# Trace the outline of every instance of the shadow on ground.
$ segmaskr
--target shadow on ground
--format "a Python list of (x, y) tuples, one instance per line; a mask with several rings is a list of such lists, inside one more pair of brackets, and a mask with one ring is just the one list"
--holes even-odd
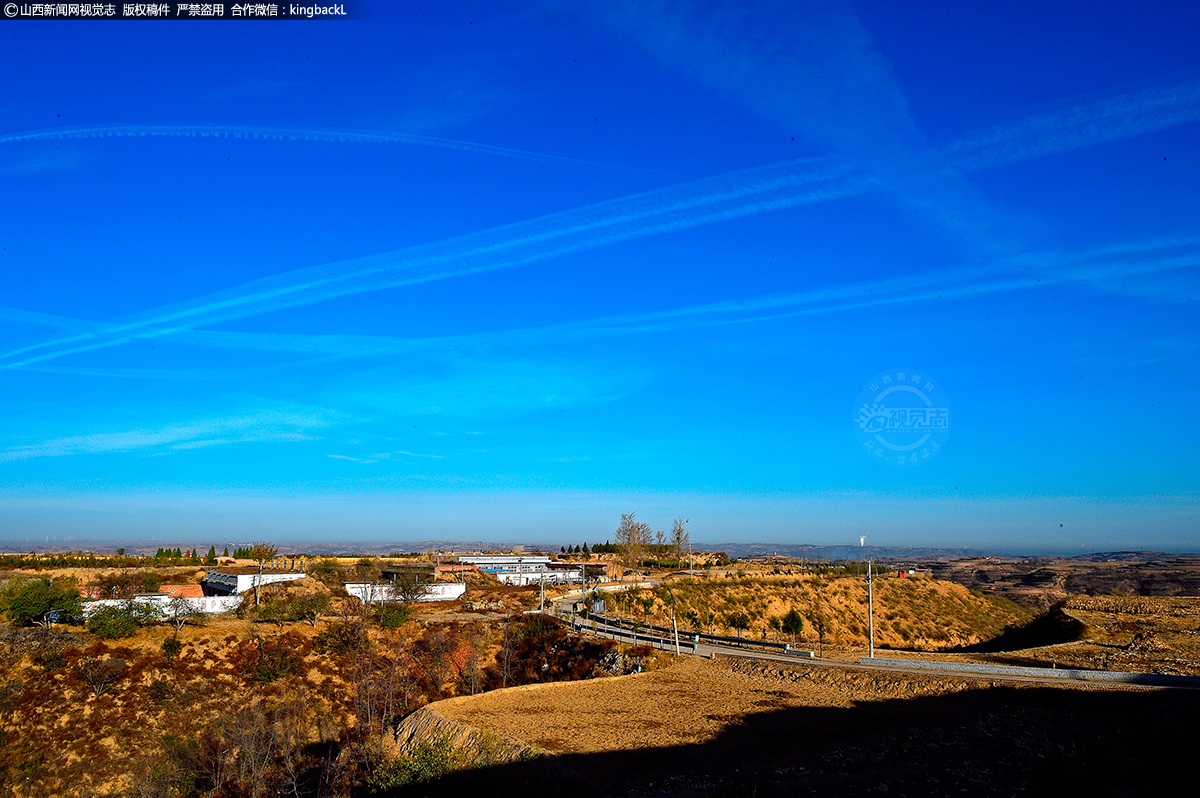
[[(1200, 716), (1200, 691), (1123, 692), (1036, 688), (991, 687), (985, 682), (978, 687), (943, 696), (861, 703), (853, 708), (787, 708), (755, 714), (727, 728), (718, 738), (704, 744), (591, 754), (569, 754), (461, 773), (387, 794), (392, 795), (504, 795), (589, 797), (610, 795), (749, 796), (835, 795), (968, 796), (1153, 796), (1178, 793), (1181, 784), (1194, 783), (1191, 758), (1195, 749), (1195, 719)], [(603, 736), (606, 729), (597, 726), (588, 733)]]
[(957, 652), (985, 653), (1008, 652), (1072, 642), (1084, 639), (1087, 634), (1087, 628), (1085, 624), (1067, 614), (1064, 610), (1064, 602), (1057, 602), (1044, 613), (1022, 626), (1008, 629), (995, 638), (972, 645), (953, 648), (947, 650)]

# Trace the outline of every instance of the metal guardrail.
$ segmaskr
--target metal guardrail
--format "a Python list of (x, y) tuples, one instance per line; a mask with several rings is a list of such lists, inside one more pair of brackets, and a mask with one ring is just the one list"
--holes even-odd
[[(648, 635), (598, 623), (593, 625), (588, 621), (573, 620), (570, 625), (577, 631), (588, 631), (597, 635), (608, 636), (614, 639), (620, 638), (630, 642), (635, 645), (649, 645), (660, 650), (675, 651), (676, 643), (673, 636), (669, 638), (653, 635)], [(679, 653), (696, 654), (697, 644), (681, 636), (678, 642)]]
[[(1200, 688), (1200, 677), (1176, 675), (1105, 671), (1068, 668), (1053, 668), (1003, 665), (983, 663), (940, 662), (887, 658), (861, 657), (858, 664), (879, 666), (888, 669), (916, 669), (939, 673), (987, 674), (1051, 680), (1065, 679), (1106, 683), (1185, 688)], [(674, 631), (659, 626), (636, 623), (594, 615), (585, 620), (563, 613), (574, 629), (627, 640), (665, 650), (675, 650)], [(801, 658), (814, 656), (812, 651), (791, 649), (790, 645), (694, 633), (679, 636), (680, 653), (696, 654), (701, 643), (728, 646), (731, 642), (743, 648), (758, 647), (777, 650), (786, 655)], [(672, 636), (654, 634), (658, 632), (668, 633)]]
[[(690, 641), (717, 645), (764, 649), (784, 653), (794, 653), (787, 643), (776, 643), (763, 640), (755, 640), (747, 638), (732, 637), (692, 632), (680, 632), (681, 641), (686, 639)], [(637, 628), (672, 636), (673, 640), (674, 631), (669, 628), (648, 624), (638, 624), (633, 622), (596, 615), (588, 616), (595, 619), (598, 623), (628, 629)]]
[(941, 662), (887, 658), (862, 657), (859, 662), (865, 665), (877, 665), (889, 668), (902, 668), (943, 672), (953, 672), (1048, 679), (1062, 679), (1156, 686), (1185, 687), (1200, 687), (1200, 677), (1175, 675), (1091, 670), (1071, 668), (1018, 666), (981, 663)]

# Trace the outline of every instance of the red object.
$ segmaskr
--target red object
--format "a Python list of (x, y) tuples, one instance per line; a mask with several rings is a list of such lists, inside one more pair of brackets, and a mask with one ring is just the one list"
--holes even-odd
[(178, 597), (204, 597), (202, 586), (195, 584), (183, 584), (181, 585), (160, 585), (159, 592), (166, 593), (173, 598)]

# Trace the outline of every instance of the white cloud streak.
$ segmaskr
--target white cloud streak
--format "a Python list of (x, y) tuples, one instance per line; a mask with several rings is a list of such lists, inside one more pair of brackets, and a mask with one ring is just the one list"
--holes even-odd
[[(1191, 273), (1200, 263), (1200, 236), (1177, 236), (1106, 245), (1076, 252), (1030, 252), (988, 265), (913, 274), (887, 280), (853, 283), (802, 292), (588, 319), (541, 327), (493, 331), (465, 335), (421, 338), (357, 335), (325, 335), (182, 330), (176, 337), (181, 343), (216, 348), (313, 355), (320, 359), (362, 359), (433, 352), (478, 351), (481, 347), (539, 345), (555, 340), (683, 329), (701, 326), (744, 323), (935, 300), (939, 298), (976, 296), (1062, 285), (1078, 285), (1093, 291), (1113, 290), (1130, 279), (1169, 273)], [(119, 376), (128, 370), (88, 369), (61, 369), (66, 373), (90, 374), (93, 370), (105, 376)], [(1177, 289), (1169, 293), (1146, 294), (1157, 301), (1187, 301)], [(72, 328), (70, 321), (52, 317), (54, 327)], [(52, 370), (46, 365), (32, 365), (29, 370)], [(187, 371), (175, 375), (184, 379)]]
[(159, 427), (56, 438), (37, 443), (0, 449), (0, 463), (33, 458), (120, 452), (164, 446), (174, 449), (188, 449), (244, 442), (313, 440), (318, 438), (309, 431), (327, 426), (333, 421), (332, 414), (322, 411), (274, 410), (223, 418), (209, 419)]
[[(0, 370), (25, 367), (63, 356), (122, 344), (133, 340), (178, 334), (238, 318), (330, 300), (337, 297), (520, 266), (603, 245), (697, 227), (709, 223), (856, 195), (879, 187), (879, 182), (840, 157), (797, 160), (729, 173), (428, 244), (377, 255), (286, 272), (189, 301), (156, 309), (119, 323), (99, 324), (53, 322), (69, 334), (0, 354)], [(948, 168), (982, 169), (1188, 122), (1200, 116), (1200, 91), (1193, 83), (1075, 105), (1057, 114), (1047, 114), (948, 147), (955, 160)], [(38, 324), (38, 315), (8, 310), (0, 318)], [(302, 337), (279, 339), (285, 349), (300, 343)], [(209, 343), (218, 343), (221, 333), (203, 333)], [(1137, 121), (1129, 122), (1119, 113), (1127, 108)]]
[(313, 128), (270, 127), (205, 124), (138, 124), (134, 125), (102, 125), (47, 129), (14, 133), (0, 136), (0, 145), (56, 140), (111, 138), (143, 138), (147, 137), (253, 139), (307, 141), (333, 143), (384, 144), (402, 144), (423, 146), (531, 160), (585, 163), (581, 160), (477, 143), (419, 135), (378, 131), (336, 130)]

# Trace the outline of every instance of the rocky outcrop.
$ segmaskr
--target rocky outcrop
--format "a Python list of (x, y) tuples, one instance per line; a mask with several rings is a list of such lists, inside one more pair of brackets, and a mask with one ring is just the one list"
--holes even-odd
[(384, 752), (388, 757), (395, 758), (407, 756), (422, 742), (448, 742), (457, 753), (463, 765), (470, 767), (480, 767), (529, 758), (542, 755), (541, 751), (513, 737), (477, 728), (445, 717), (438, 712), (436, 703), (421, 708), (403, 720), (391, 738), (385, 741)]

